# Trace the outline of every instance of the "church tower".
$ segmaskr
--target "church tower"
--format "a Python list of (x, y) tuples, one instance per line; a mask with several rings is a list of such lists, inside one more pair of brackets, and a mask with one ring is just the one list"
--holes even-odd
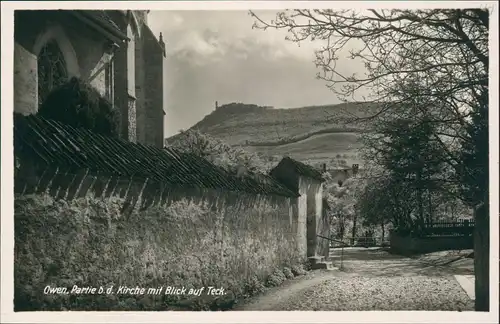
[(164, 133), (164, 121), (166, 114), (165, 100), (166, 90), (165, 74), (166, 62), (166, 53), (165, 44), (162, 33), (155, 34), (148, 25), (148, 16), (149, 10), (135, 10), (134, 15), (140, 27), (140, 36), (136, 38), (135, 53), (135, 65), (136, 69), (135, 84), (135, 90), (137, 101), (136, 115), (137, 117), (137, 142), (158, 147), (163, 147), (165, 142)]

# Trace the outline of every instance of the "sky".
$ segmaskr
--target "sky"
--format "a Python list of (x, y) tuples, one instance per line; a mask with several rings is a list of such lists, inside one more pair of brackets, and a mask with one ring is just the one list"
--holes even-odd
[[(166, 109), (165, 132), (166, 137), (174, 135), (181, 129), (188, 129), (216, 108), (214, 103), (218, 101), (219, 105), (236, 102), (281, 108), (294, 108), (306, 106), (340, 103), (338, 99), (326, 86), (325, 82), (316, 79), (317, 69), (314, 63), (314, 50), (320, 44), (311, 42), (301, 43), (300, 47), (295, 43), (285, 40), (286, 32), (279, 30), (263, 30), (252, 29), (254, 19), (245, 11), (150, 11), (148, 18), (148, 24), (157, 37), (162, 33), (166, 46)], [(258, 16), (269, 21), (275, 17), (275, 11), (257, 11)], [(359, 68), (350, 64), (342, 66), (347, 72)]]

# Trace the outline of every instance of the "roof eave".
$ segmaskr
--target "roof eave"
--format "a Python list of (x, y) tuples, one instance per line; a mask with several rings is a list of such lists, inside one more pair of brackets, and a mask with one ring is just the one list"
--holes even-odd
[(71, 11), (71, 12), (76, 18), (90, 26), (95, 29), (107, 38), (115, 43), (120, 44), (131, 40), (125, 34), (118, 30), (114, 28), (110, 28), (105, 24), (84, 12), (75, 10)]

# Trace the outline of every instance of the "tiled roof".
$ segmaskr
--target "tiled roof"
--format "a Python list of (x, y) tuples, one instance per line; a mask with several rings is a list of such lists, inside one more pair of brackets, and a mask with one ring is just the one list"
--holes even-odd
[(320, 171), (311, 166), (298, 161), (293, 159), (289, 157), (284, 157), (280, 163), (274, 168), (278, 168), (280, 164), (285, 163), (289, 164), (294, 168), (296, 172), (300, 175), (306, 176), (320, 181), (324, 181), (324, 179)]
[(189, 187), (212, 188), (246, 192), (256, 194), (271, 194), (289, 197), (298, 196), (275, 180), (265, 185), (250, 177), (243, 177), (239, 178), (232, 176), (223, 169), (214, 165), (206, 160), (192, 154), (181, 153), (169, 148), (163, 149), (129, 142), (121, 139), (106, 137), (81, 128), (75, 128), (36, 115), (26, 116), (15, 114), (14, 121), (15, 150), (22, 148), (23, 154), (28, 154), (30, 158), (42, 161), (48, 164), (73, 170), (86, 169), (114, 175), (125, 176), (146, 177), (159, 182), (182, 187)]

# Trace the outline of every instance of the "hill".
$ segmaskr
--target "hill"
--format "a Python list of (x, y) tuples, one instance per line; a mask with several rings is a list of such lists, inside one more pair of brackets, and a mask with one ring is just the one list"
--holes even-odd
[[(366, 123), (353, 122), (354, 117), (368, 116), (376, 107), (376, 103), (348, 103), (335, 105), (282, 109), (237, 103), (220, 106), (191, 128), (219, 139), (231, 145), (243, 146), (246, 150), (263, 153), (274, 156), (280, 156), (287, 154), (299, 160), (315, 164), (324, 163), (336, 158), (344, 158), (348, 164), (360, 162), (356, 152), (360, 145), (358, 140), (360, 134), (369, 128)], [(175, 136), (167, 140), (175, 140)]]

